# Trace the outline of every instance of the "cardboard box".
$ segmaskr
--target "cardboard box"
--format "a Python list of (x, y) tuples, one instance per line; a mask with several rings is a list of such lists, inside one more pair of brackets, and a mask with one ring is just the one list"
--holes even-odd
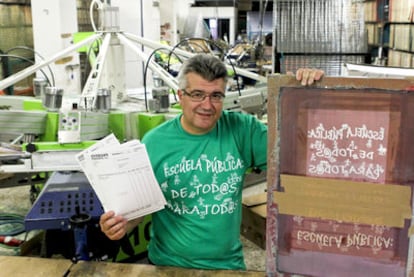
[(265, 250), (266, 244), (266, 219), (267, 209), (266, 205), (267, 201), (267, 193), (262, 193), (260, 194), (254, 195), (243, 198), (242, 203), (243, 204), (242, 211), (242, 219), (241, 234), (246, 238)]

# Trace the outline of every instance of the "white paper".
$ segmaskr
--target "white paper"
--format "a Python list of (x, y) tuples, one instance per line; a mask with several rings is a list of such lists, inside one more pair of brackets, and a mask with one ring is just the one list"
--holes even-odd
[(81, 152), (76, 157), (77, 160), (102, 204), (105, 211), (113, 211), (129, 220), (146, 215), (164, 208), (166, 201), (153, 172), (148, 156), (145, 145), (136, 140), (132, 140), (122, 144), (111, 134), (97, 143)]

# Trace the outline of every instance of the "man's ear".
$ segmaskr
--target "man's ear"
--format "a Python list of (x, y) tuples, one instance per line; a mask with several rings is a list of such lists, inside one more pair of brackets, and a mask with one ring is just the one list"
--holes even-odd
[(181, 89), (178, 89), (177, 91), (178, 99), (181, 100), (182, 99), (183, 93)]

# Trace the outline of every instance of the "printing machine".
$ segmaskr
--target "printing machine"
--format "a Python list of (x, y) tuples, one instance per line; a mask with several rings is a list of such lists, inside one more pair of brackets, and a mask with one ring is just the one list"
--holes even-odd
[[(46, 250), (50, 255), (57, 251), (69, 252), (52, 247), (59, 244), (54, 232), (72, 237), (81, 222), (86, 218), (91, 227), (89, 232), (100, 233), (96, 221), (102, 210), (98, 200), (75, 160), (75, 155), (112, 132), (121, 141), (142, 137), (148, 130), (177, 115), (180, 110), (171, 106), (171, 91), (176, 91), (178, 87), (177, 80), (163, 68), (151, 59), (140, 49), (139, 44), (149, 47), (155, 48), (168, 46), (126, 33), (120, 32), (118, 22), (113, 22), (112, 18), (119, 18), (117, 8), (105, 5), (101, 7), (109, 19), (102, 21), (108, 23), (100, 31), (88, 38), (71, 46), (50, 58), (27, 68), (7, 78), (0, 81), (1, 90), (34, 73), (41, 68), (63, 57), (68, 53), (89, 44), (97, 39), (102, 39), (101, 49), (82, 92), (78, 98), (66, 98), (60, 89), (52, 87), (43, 88), (35, 82), (34, 89), (41, 88), (42, 92), (34, 91), (39, 97), (24, 97), (2, 96), (2, 106), (0, 110), (0, 141), (5, 141), (0, 148), (0, 177), (0, 187), (30, 184), (37, 197), (32, 197), (34, 204), (25, 221), (27, 230), (40, 229), (48, 230), (47, 234), (50, 248)], [(112, 63), (123, 60), (123, 46), (130, 47), (143, 61), (149, 61), (148, 66), (162, 81), (159, 86), (153, 87), (152, 98), (145, 103), (142, 98), (127, 94), (122, 80), (117, 79), (118, 74), (111, 74), (110, 70), (120, 68)], [(237, 110), (257, 114), (260, 118), (266, 113), (267, 79), (249, 71), (228, 65), (229, 69), (240, 75), (257, 80), (257, 86), (227, 92), (224, 104), (225, 109)], [(149, 216), (128, 239), (135, 249), (131, 249), (125, 242), (122, 252), (130, 256), (142, 254), (145, 250), (150, 220)], [(78, 252), (69, 254), (78, 259), (88, 259), (87, 255), (81, 255), (85, 234), (71, 241), (81, 245)], [(34, 188), (34, 177), (45, 173), (44, 186), (40, 192)], [(173, 51), (185, 59), (195, 54), (177, 48)], [(73, 203), (68, 197), (84, 196), (85, 206)], [(117, 260), (126, 260), (125, 256), (118, 253)], [(109, 249), (117, 248), (109, 244)], [(94, 253), (99, 257), (103, 253)]]
[[(13, 143), (24, 142), (22, 155), (16, 164), (0, 164), (0, 173), (40, 172), (62, 170), (80, 170), (72, 155), (95, 140), (103, 137), (112, 132), (121, 141), (142, 137), (146, 131), (175, 116), (180, 110), (171, 107), (171, 91), (175, 91), (179, 88), (176, 78), (142, 51), (140, 45), (151, 48), (166, 48), (185, 59), (191, 57), (192, 53), (120, 31), (118, 9), (107, 4), (103, 3), (101, 8), (104, 24), (98, 32), (83, 40), (46, 59), (0, 81), (0, 89), (4, 89), (63, 57), (73, 51), (91, 44), (98, 39), (102, 39), (101, 48), (81, 94), (76, 97), (66, 97), (60, 88), (46, 87), (34, 81), (34, 88), (43, 90), (34, 92), (41, 97), (24, 97), (2, 96), (2, 109), (0, 109), (0, 141), (7, 139)], [(143, 61), (147, 61), (150, 70), (161, 80), (160, 84), (152, 88), (151, 99), (143, 99), (127, 93), (122, 75), (110, 71), (120, 69), (119, 61), (124, 61), (124, 45), (134, 51)], [(257, 84), (253, 87), (233, 90), (226, 93), (224, 109), (237, 110), (255, 114), (261, 117), (266, 113), (267, 81), (265, 77), (244, 69), (234, 67), (228, 64), (228, 69), (238, 75), (253, 79)]]

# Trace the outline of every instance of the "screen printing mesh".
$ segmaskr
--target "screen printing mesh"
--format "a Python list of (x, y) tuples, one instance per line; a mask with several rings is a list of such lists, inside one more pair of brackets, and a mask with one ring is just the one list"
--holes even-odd
[(288, 1), (275, 1), (274, 8), (274, 37), (275, 51), (280, 59), (280, 69), (282, 74), (288, 71), (294, 71), (301, 67), (317, 67), (325, 70), (326, 74), (333, 75), (340, 75), (342, 63), (347, 62), (358, 63), (362, 63), (367, 52), (366, 30), (365, 29), (363, 1), (347, 0), (292, 0)]

